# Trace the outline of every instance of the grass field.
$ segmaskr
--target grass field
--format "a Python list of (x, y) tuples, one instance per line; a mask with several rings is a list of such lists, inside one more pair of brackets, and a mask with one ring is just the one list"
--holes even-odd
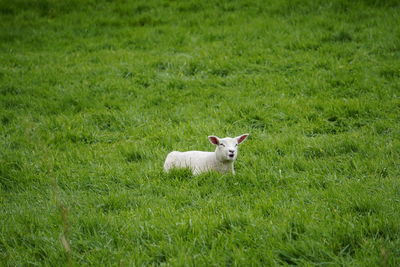
[[(361, 0), (295, 1), (156, 1), (0, 0), (0, 266), (114, 265), (129, 266), (156, 265), (189, 266), (260, 266), (287, 265), (400, 266), (400, 5), (398, 1)], [(210, 173), (194, 177), (186, 170), (178, 170), (168, 174), (161, 172), (166, 153), (173, 150), (213, 150), (207, 135), (234, 136), (250, 132), (250, 138), (242, 145), (235, 176)]]

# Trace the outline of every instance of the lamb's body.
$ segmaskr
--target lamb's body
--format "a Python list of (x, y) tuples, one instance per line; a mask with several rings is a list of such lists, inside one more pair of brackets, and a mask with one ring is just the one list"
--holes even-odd
[(167, 155), (164, 165), (164, 170), (167, 171), (172, 168), (187, 168), (191, 169), (192, 173), (195, 175), (213, 170), (223, 173), (228, 173), (230, 172), (234, 174), (233, 161), (228, 161), (222, 162), (217, 160), (215, 152), (193, 151), (181, 152), (177, 151), (173, 151)]
[(192, 172), (195, 175), (213, 170), (222, 173), (230, 173), (235, 174), (234, 169), (234, 161), (236, 160), (238, 152), (238, 144), (242, 143), (248, 136), (247, 134), (234, 138), (229, 138), (229, 137), (221, 139), (215, 136), (208, 136), (210, 142), (216, 146), (215, 152), (193, 151), (182, 152), (176, 151), (171, 152), (168, 154), (164, 164), (164, 169), (167, 173), (171, 168), (189, 168)]

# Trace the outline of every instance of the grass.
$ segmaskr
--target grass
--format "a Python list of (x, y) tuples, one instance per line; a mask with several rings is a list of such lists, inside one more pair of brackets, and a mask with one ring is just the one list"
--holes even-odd
[[(358, 0), (304, 1), (114, 1), (0, 0), (0, 223), (0, 264), (6, 266), (33, 265), (167, 265), (176, 266), (243, 265), (297, 265), (396, 266), (400, 264), (399, 110), (400, 68), (400, 9), (397, 1)], [(209, 173), (194, 177), (186, 170), (177, 170), (169, 174), (162, 173), (163, 160), (170, 150), (212, 150), (206, 135), (235, 136), (250, 132), (250, 139), (243, 144), (236, 166), (237, 176)]]

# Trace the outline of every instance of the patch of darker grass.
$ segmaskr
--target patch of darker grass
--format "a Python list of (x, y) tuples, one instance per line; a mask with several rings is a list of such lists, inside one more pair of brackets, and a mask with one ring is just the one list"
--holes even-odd
[(303, 151), (303, 153), (306, 158), (313, 159), (321, 158), (325, 156), (327, 156), (326, 155), (325, 151), (321, 148), (317, 147), (306, 147)]
[(66, 139), (73, 143), (78, 144), (78, 143), (85, 144), (93, 144), (98, 142), (99, 141), (93, 134), (89, 133), (69, 133), (66, 135)]
[(164, 24), (166, 22), (162, 20), (162, 19), (150, 16), (151, 15), (143, 14), (132, 19), (129, 24), (131, 25), (129, 26), (140, 27), (152, 27)]
[(5, 113), (0, 116), (0, 121), (2, 125), (6, 126), (10, 124), (13, 120), (15, 120), (16, 117), (14, 113), (10, 112), (3, 112)]
[(12, 86), (10, 86), (5, 85), (0, 87), (0, 95), (11, 95), (15, 96), (16, 95), (20, 95), (24, 93), (24, 90), (21, 89), (11, 85)]
[(305, 226), (303, 223), (294, 221), (290, 221), (292, 222), (289, 222), (285, 235), (283, 239), (286, 240), (295, 240), (300, 239), (298, 238), (306, 232), (306, 230)]
[(191, 170), (188, 168), (173, 168), (168, 171), (167, 175), (166, 175), (168, 179), (181, 180), (186, 180), (194, 177)]
[(84, 99), (72, 96), (68, 96), (60, 101), (59, 105), (55, 106), (55, 104), (52, 108), (54, 113), (66, 113), (66, 111), (68, 111), (72, 113), (78, 113), (82, 111), (86, 108), (91, 105), (89, 101), (84, 100)]
[(185, 0), (184, 2), (180, 2), (180, 4), (177, 8), (178, 11), (182, 13), (189, 13), (198, 12), (202, 10), (203, 10), (203, 6), (201, 2), (197, 2), (193, 3), (194, 2), (188, 2), (188, 4)]
[(287, 152), (281, 148), (276, 148), (274, 149), (275, 153), (274, 154), (279, 157), (282, 158), (286, 156)]
[(103, 212), (107, 213), (112, 212), (116, 212), (124, 210), (128, 210), (136, 207), (140, 204), (135, 200), (130, 198), (130, 197), (131, 196), (126, 193), (117, 193), (119, 194), (114, 194), (108, 195), (103, 197), (103, 199), (102, 203), (98, 206)]
[(333, 243), (333, 251), (335, 255), (341, 256), (346, 255), (353, 256), (360, 247), (361, 246), (362, 238), (357, 230), (344, 229), (340, 229), (342, 230), (335, 233), (335, 239)]
[(380, 208), (377, 202), (375, 202), (371, 200), (362, 200), (364, 201), (357, 202), (353, 204), (350, 208), (351, 211), (359, 215), (364, 216), (374, 214), (378, 212)]
[(267, 218), (265, 217), (269, 217), (274, 213), (275, 209), (275, 206), (273, 202), (271, 201), (263, 201), (257, 205), (257, 209), (259, 213), (260, 213), (262, 217)]
[(139, 5), (134, 8), (134, 12), (137, 14), (141, 14), (152, 10), (152, 7), (145, 4), (141, 4)]
[(230, 232), (236, 229), (242, 229), (246, 227), (249, 223), (249, 221), (246, 217), (240, 216), (233, 217), (227, 216), (228, 217), (224, 217), (222, 221), (217, 225), (215, 229), (217, 233), (221, 233), (219, 232), (225, 233)]
[(20, 188), (24, 188), (27, 183), (28, 183), (27, 179), (26, 174), (23, 169), (24, 162), (20, 155), (16, 154), (9, 155), (1, 155), (0, 164), (0, 189), (7, 191), (14, 191)]
[(147, 88), (151, 86), (151, 82), (149, 78), (148, 77), (140, 76), (139, 77), (135, 77), (135, 83), (139, 86), (143, 88)]
[(361, 2), (368, 6), (373, 7), (386, 8), (390, 8), (399, 7), (400, 5), (399, 1), (395, 0), (387, 0), (383, 1), (377, 0), (361, 0), (358, 2)]
[[(30, 11), (36, 14), (41, 17), (54, 18), (62, 16), (70, 13), (79, 8), (81, 11), (91, 6), (91, 2), (89, 1), (86, 3), (82, 3), (76, 0), (57, 1), (45, 0), (34, 0), (30, 1), (18, 0), (8, 0), (4, 1), (5, 11), (10, 14), (18, 14), (24, 11)], [(0, 5), (0, 10), (4, 8)]]
[(79, 231), (83, 233), (85, 235), (83, 236), (91, 237), (100, 235), (104, 235), (107, 231), (107, 229), (112, 229), (103, 221), (105, 220), (101, 221), (99, 220), (99, 216), (87, 216), (83, 217), (80, 217), (78, 222), (77, 223), (80, 227)]
[(173, 68), (175, 66), (170, 62), (158, 61), (160, 62), (157, 62), (151, 65), (156, 69), (156, 70), (161, 71), (169, 70)]
[(335, 134), (342, 133), (348, 131), (350, 129), (347, 124), (344, 120), (331, 121), (327, 120), (326, 122), (322, 122), (317, 125), (312, 129), (305, 134), (308, 136), (320, 135), (329, 134)]
[(186, 85), (182, 80), (174, 79), (170, 81), (169, 81), (167, 85), (167, 88), (170, 89), (176, 89), (181, 90), (186, 88)]
[(132, 162), (139, 162), (144, 160), (148, 157), (146, 155), (143, 151), (137, 150), (130, 150), (123, 152), (123, 153), (127, 162), (131, 163)]
[(295, 41), (296, 42), (292, 42), (285, 46), (286, 49), (295, 51), (298, 50), (306, 51), (313, 50), (317, 50), (320, 48), (320, 44), (315, 42), (316, 43), (308, 42), (309, 43), (305, 42)]
[(229, 75), (230, 71), (228, 68), (215, 68), (211, 70), (211, 74), (216, 76), (223, 77), (227, 77)]
[(166, 252), (162, 249), (160, 249), (153, 255), (151, 259), (148, 263), (150, 264), (148, 265), (166, 265), (166, 264), (168, 260), (168, 256)]
[(331, 183), (332, 182), (328, 180), (324, 177), (313, 177), (308, 180), (308, 186), (311, 188), (319, 189), (320, 190), (324, 190), (330, 187)]
[(102, 130), (117, 131), (121, 131), (125, 129), (124, 124), (120, 122), (118, 118), (115, 115), (107, 113), (97, 113), (92, 115), (91, 114), (89, 121), (99, 129)]
[(197, 74), (203, 70), (204, 68), (201, 64), (194, 62), (190, 62), (189, 64), (185, 65), (184, 72), (185, 75), (188, 76), (193, 76)]
[(349, 42), (353, 41), (353, 38), (351, 34), (347, 32), (343, 31), (341, 31), (324, 38), (323, 37), (321, 41), (324, 42), (333, 42), (342, 43)]
[(204, 38), (204, 41), (209, 42), (224, 41), (222, 40), (226, 39), (226, 35), (221, 34), (209, 33), (207, 34), (205, 34), (203, 38)]
[(339, 88), (346, 91), (346, 92), (349, 91), (355, 82), (356, 81), (355, 78), (351, 77), (337, 77), (328, 81), (332, 88)]
[(304, 161), (297, 160), (292, 163), (292, 169), (297, 172), (305, 172), (307, 169), (307, 167)]
[(267, 130), (265, 129), (269, 128), (269, 124), (261, 117), (257, 115), (255, 115), (248, 118), (248, 127), (249, 125), (251, 129)]
[(400, 77), (400, 70), (392, 68), (386, 68), (382, 70), (379, 73), (380, 76), (388, 80), (392, 80)]
[(384, 239), (385, 240), (392, 240), (390, 241), (398, 240), (400, 231), (400, 228), (396, 220), (390, 219), (392, 220), (381, 220), (379, 221), (367, 220), (367, 223), (366, 228), (364, 234), (367, 237), (375, 239), (380, 238)]
[(360, 149), (358, 144), (352, 140), (345, 140), (336, 145), (334, 150), (335, 150), (337, 154), (346, 154), (359, 152), (359, 148)]
[(378, 177), (383, 178), (387, 178), (389, 176), (390, 172), (391, 171), (387, 168), (385, 167), (381, 167), (379, 168), (378, 168), (375, 172)]
[(129, 79), (133, 77), (134, 75), (135, 74), (131, 71), (126, 69), (121, 72), (121, 77), (125, 79)]
[(286, 265), (297, 265), (297, 263), (301, 257), (302, 255), (303, 254), (299, 251), (295, 249), (287, 249), (285, 250), (281, 250), (277, 251), (277, 255), (280, 262)]

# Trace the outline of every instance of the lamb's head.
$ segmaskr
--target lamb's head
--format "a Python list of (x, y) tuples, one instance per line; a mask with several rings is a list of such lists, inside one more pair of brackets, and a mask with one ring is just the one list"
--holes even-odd
[(228, 137), (224, 138), (219, 138), (216, 136), (209, 136), (209, 141), (213, 144), (217, 146), (216, 150), (215, 151), (217, 159), (218, 160), (223, 162), (230, 161), (235, 161), (237, 157), (238, 153), (238, 145), (242, 143), (249, 135), (250, 134), (243, 134), (243, 135), (233, 138)]

